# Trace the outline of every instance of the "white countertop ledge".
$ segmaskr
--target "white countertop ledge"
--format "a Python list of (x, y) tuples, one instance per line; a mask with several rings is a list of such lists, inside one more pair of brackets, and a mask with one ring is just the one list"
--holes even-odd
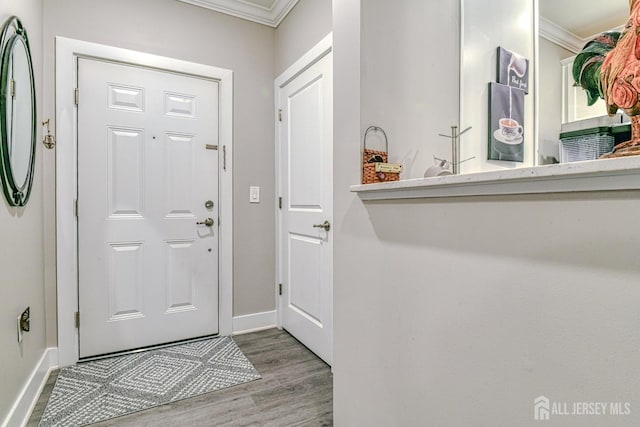
[(414, 179), (383, 183), (360, 185), (352, 185), (349, 191), (357, 193), (362, 200), (382, 200), (428, 198), (552, 193), (630, 190), (640, 189), (640, 156), (633, 157), (566, 163), (532, 167), (499, 170), (438, 177)]

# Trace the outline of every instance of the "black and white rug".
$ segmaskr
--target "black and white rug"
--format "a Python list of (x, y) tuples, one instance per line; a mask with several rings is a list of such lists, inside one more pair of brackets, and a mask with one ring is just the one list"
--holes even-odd
[(82, 426), (220, 389), (259, 379), (260, 375), (230, 337), (221, 337), (138, 353), (78, 364), (61, 370), (39, 425), (43, 427), (56, 426)]

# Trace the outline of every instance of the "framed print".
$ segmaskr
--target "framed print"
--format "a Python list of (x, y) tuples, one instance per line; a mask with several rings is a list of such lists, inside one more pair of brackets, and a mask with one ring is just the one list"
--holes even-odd
[(497, 62), (498, 66), (497, 73), (497, 83), (517, 88), (523, 90), (527, 95), (529, 91), (529, 59), (501, 47), (497, 47)]
[(489, 83), (489, 147), (488, 160), (495, 160), (524, 162), (524, 117), (525, 91), (513, 87), (496, 83)]

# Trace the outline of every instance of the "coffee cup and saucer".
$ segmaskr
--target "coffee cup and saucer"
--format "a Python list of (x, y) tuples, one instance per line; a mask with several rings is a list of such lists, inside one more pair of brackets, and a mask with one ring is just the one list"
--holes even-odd
[(520, 149), (519, 145), (523, 142), (523, 127), (516, 120), (508, 118), (503, 118), (499, 120), (499, 128), (494, 131), (493, 135), (497, 142), (496, 147), (495, 147), (498, 151), (506, 154), (514, 153)]

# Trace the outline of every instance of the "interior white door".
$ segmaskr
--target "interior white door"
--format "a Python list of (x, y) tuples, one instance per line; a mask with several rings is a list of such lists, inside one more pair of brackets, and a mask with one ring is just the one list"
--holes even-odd
[(281, 113), (280, 132), (280, 182), (282, 198), (280, 248), (282, 292), (280, 303), (283, 327), (326, 362), (332, 364), (333, 268), (331, 229), (333, 207), (332, 180), (333, 110), (332, 53), (328, 54), (278, 90)]
[(122, 64), (79, 58), (78, 63), (78, 194), (79, 302), (80, 316), (79, 339), (80, 357), (99, 355), (218, 333), (218, 150), (218, 111), (219, 89), (216, 81)]

